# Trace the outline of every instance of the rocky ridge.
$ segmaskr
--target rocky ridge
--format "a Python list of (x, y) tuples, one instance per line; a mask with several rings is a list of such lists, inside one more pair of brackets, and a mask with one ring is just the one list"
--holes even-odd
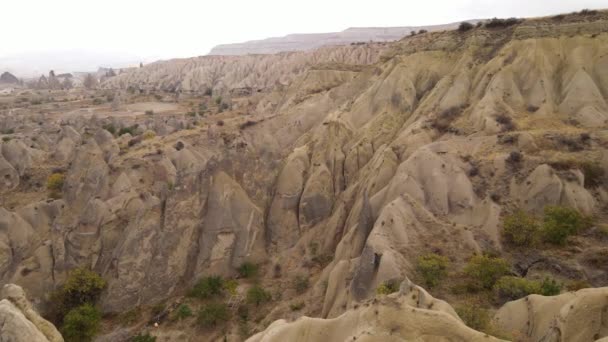
[[(325, 46), (332, 46), (367, 43), (371, 41), (376, 42), (388, 42), (398, 40), (414, 32), (425, 31), (434, 31), (449, 30), (457, 28), (460, 23), (451, 23), (442, 25), (422, 26), (394, 27), (359, 27), (349, 28), (340, 32), (309, 34), (292, 34), (282, 37), (277, 37), (239, 43), (218, 45), (211, 49), (208, 55), (236, 55), (259, 54), (272, 54), (291, 51), (306, 51), (316, 49)], [(479, 20), (473, 20), (472, 23), (476, 23)]]

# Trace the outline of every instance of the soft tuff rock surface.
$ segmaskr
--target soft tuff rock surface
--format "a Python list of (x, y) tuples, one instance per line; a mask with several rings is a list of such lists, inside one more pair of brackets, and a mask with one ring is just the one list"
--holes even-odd
[(565, 342), (570, 341), (590, 341), (599, 340), (608, 336), (608, 288), (585, 289), (574, 292), (565, 293), (558, 296), (547, 297), (538, 295), (533, 295), (505, 304), (496, 314), (494, 319), (498, 327), (504, 331), (509, 332), (515, 340), (530, 341)]
[(248, 342), (301, 341), (396, 341), (499, 341), (499, 340), (469, 328), (463, 324), (450, 305), (445, 302), (434, 298), (423, 289), (406, 280), (402, 283), (400, 291), (396, 294), (362, 303), (359, 308), (351, 310), (333, 319), (325, 319), (302, 317), (292, 323), (282, 320), (274, 321), (266, 330), (247, 339)]
[(33, 308), (30, 302), (28, 301), (22, 288), (13, 284), (6, 284), (2, 289), (0, 296), (2, 299), (0, 301), (0, 341), (7, 342), (63, 342), (64, 340), (62, 336), (52, 324), (41, 317)]

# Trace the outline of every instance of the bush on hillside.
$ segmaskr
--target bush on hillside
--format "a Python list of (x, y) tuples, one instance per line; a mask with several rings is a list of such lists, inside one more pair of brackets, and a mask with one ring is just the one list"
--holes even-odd
[(304, 292), (308, 289), (309, 285), (309, 281), (307, 277), (300, 275), (299, 275), (294, 278), (293, 285), (297, 293), (300, 294)]
[(85, 342), (92, 341), (95, 334), (99, 331), (101, 318), (101, 314), (92, 304), (84, 304), (84, 305), (71, 309), (64, 318), (64, 322), (61, 329), (61, 333), (67, 342)]
[(460, 23), (460, 24), (457, 31), (464, 32), (468, 31), (474, 28), (474, 25), (468, 22), (464, 22)]
[(435, 287), (447, 274), (447, 269), (449, 265), (449, 258), (432, 253), (430, 254), (424, 255), (418, 258), (417, 265), (417, 269), (424, 281), (425, 285), (429, 288)]
[(540, 285), (541, 290), (540, 293), (541, 294), (545, 296), (553, 296), (558, 295), (561, 293), (562, 285), (553, 279), (548, 278), (544, 278)]
[(227, 322), (230, 318), (230, 313), (227, 306), (223, 303), (209, 303), (202, 308), (198, 313), (197, 320), (200, 325), (204, 327), (209, 327), (216, 326), (222, 323)]
[(64, 175), (60, 173), (52, 173), (47, 180), (47, 189), (51, 190), (52, 191), (60, 191), (62, 188), (64, 183), (64, 179), (65, 179)]
[(536, 219), (522, 210), (517, 210), (516, 212), (506, 217), (504, 221), (503, 235), (508, 242), (518, 246), (529, 246), (535, 244), (539, 238), (540, 226)]
[(257, 276), (258, 271), (258, 267), (256, 264), (249, 262), (244, 262), (238, 269), (239, 276), (243, 278), (253, 278)]
[(106, 286), (106, 281), (96, 273), (85, 268), (77, 268), (68, 273), (68, 277), (63, 286), (51, 295), (51, 315), (55, 322), (61, 322), (65, 314), (77, 307), (87, 304), (93, 305), (99, 298), (103, 290)]
[(541, 294), (541, 287), (540, 282), (512, 276), (504, 276), (497, 281), (493, 288), (500, 303), (519, 299), (531, 294)]
[(487, 289), (491, 289), (498, 280), (509, 273), (510, 269), (509, 263), (505, 260), (501, 258), (484, 255), (476, 255), (470, 259), (464, 270), (465, 274), (469, 277), (469, 286), (472, 290)]
[(604, 178), (605, 174), (605, 170), (599, 163), (595, 162), (583, 162), (578, 165), (584, 175), (584, 188), (595, 188), (602, 185)]
[(224, 280), (219, 276), (210, 276), (202, 278), (198, 281), (189, 293), (189, 296), (194, 297), (201, 299), (206, 299), (214, 297), (218, 297), (222, 296), (224, 287)]
[(246, 299), (248, 303), (253, 304), (257, 306), (263, 303), (270, 301), (272, 298), (271, 294), (260, 286), (258, 285), (253, 285), (247, 292)]
[(156, 342), (156, 337), (149, 334), (150, 333), (146, 333), (144, 334), (141, 333), (133, 337), (128, 341), (131, 342)]
[(119, 133), (118, 131), (118, 136), (121, 136), (128, 133), (129, 134), (133, 136), (137, 135), (136, 134), (136, 130), (138, 126), (137, 124), (134, 125), (120, 128)]
[(480, 331), (486, 330), (489, 325), (490, 321), (490, 315), (488, 310), (482, 308), (476, 305), (464, 305), (454, 308), (458, 315), (468, 327)]
[(114, 125), (112, 124), (106, 124), (101, 127), (113, 135), (117, 134), (116, 133), (116, 129)]
[(398, 282), (394, 281), (385, 281), (376, 289), (376, 293), (382, 295), (386, 295), (399, 291), (399, 286)]
[(544, 240), (550, 243), (558, 245), (565, 245), (566, 241), (568, 237), (577, 233), (587, 225), (587, 221), (579, 212), (572, 208), (556, 206), (545, 206), (542, 230)]
[(142, 139), (145, 140), (151, 139), (155, 137), (156, 135), (156, 133), (154, 131), (150, 130), (146, 130), (142, 135)]
[(177, 308), (175, 316), (177, 320), (182, 320), (186, 318), (190, 317), (194, 314), (193, 313), (190, 307), (186, 304), (182, 304)]
[(518, 24), (520, 20), (516, 18), (512, 18), (504, 19), (493, 18), (485, 23), (485, 27), (488, 28), (503, 28), (511, 26)]

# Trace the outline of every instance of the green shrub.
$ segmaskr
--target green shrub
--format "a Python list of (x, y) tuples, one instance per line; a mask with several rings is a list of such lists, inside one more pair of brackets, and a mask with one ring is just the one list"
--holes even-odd
[(595, 162), (581, 162), (579, 166), (584, 175), (584, 186), (587, 188), (594, 188), (602, 185), (605, 173), (604, 169), (599, 163)]
[(154, 115), (154, 111), (152, 110), (146, 110), (145, 113), (145, 115)]
[(542, 231), (544, 240), (553, 244), (564, 245), (568, 237), (575, 234), (586, 226), (587, 223), (585, 218), (577, 211), (571, 208), (556, 206), (545, 207)]
[(138, 126), (139, 125), (131, 125), (133, 126), (119, 128), (121, 129), (119, 131), (117, 136), (121, 136), (128, 133), (129, 134), (133, 136), (137, 135), (136, 134), (135, 132)]
[(228, 293), (232, 295), (236, 295), (238, 286), (239, 285), (237, 280), (233, 279), (229, 279), (229, 280), (224, 281), (223, 287)]
[(62, 327), (61, 332), (66, 341), (67, 342), (85, 342), (92, 341), (95, 334), (99, 331), (101, 318), (101, 314), (92, 304), (84, 304), (84, 305), (71, 309), (64, 318), (64, 322)]
[(230, 314), (228, 309), (226, 305), (222, 303), (209, 303), (202, 308), (198, 313), (197, 320), (200, 325), (204, 327), (209, 327), (218, 325), (227, 321), (230, 319)]
[(243, 278), (253, 278), (257, 275), (258, 271), (258, 267), (257, 265), (250, 262), (244, 262), (238, 269), (239, 276)]
[(399, 291), (399, 285), (397, 282), (393, 281), (385, 281), (376, 289), (376, 293), (382, 295), (386, 295)]
[(540, 285), (540, 294), (541, 294), (545, 296), (552, 296), (559, 295), (561, 291), (562, 285), (553, 279), (548, 278), (544, 278)]
[(585, 280), (570, 280), (566, 285), (566, 289), (569, 291), (577, 291), (584, 288), (589, 288), (593, 286), (587, 281)]
[(511, 276), (504, 276), (497, 281), (494, 287), (498, 300), (502, 303), (507, 301), (519, 299), (531, 294), (541, 294), (541, 285), (538, 281), (528, 280), (528, 279)]
[(330, 263), (332, 262), (333, 258), (334, 258), (332, 254), (321, 254), (317, 255), (314, 255), (311, 259), (311, 261), (317, 265), (322, 268), (326, 266)]
[(490, 20), (485, 22), (485, 27), (488, 28), (502, 28), (507, 27), (518, 24), (521, 20), (514, 18), (502, 19), (494, 18)]
[(221, 296), (223, 294), (224, 284), (224, 280), (219, 276), (208, 276), (210, 277), (205, 277), (198, 281), (190, 292), (188, 296), (204, 299)]
[(272, 298), (271, 294), (258, 285), (253, 285), (247, 292), (246, 299), (248, 303), (258, 305), (262, 304), (262, 303), (270, 301)]
[(470, 259), (464, 270), (465, 274), (469, 277), (469, 287), (474, 290), (485, 289), (491, 289), (499, 278), (509, 273), (510, 267), (508, 262), (501, 258), (496, 258), (484, 255), (476, 255)]
[(474, 28), (474, 25), (468, 22), (461, 22), (458, 28), (458, 31), (463, 32), (469, 31), (470, 30)]
[(447, 269), (449, 265), (449, 258), (432, 253), (425, 255), (419, 257), (417, 263), (417, 270), (421, 275), (427, 287), (431, 288), (439, 284), (439, 283), (447, 274)]
[(522, 210), (519, 210), (514, 213), (506, 217), (504, 222), (503, 235), (507, 241), (518, 246), (529, 246), (534, 244), (538, 239), (540, 230), (540, 226), (536, 219)]
[(294, 303), (290, 304), (290, 307), (291, 311), (298, 311), (302, 309), (305, 305), (305, 303), (303, 302), (296, 302), (298, 303)]
[(154, 138), (156, 135), (155, 131), (147, 130), (142, 134), (142, 139), (146, 140)]
[(191, 308), (189, 306), (185, 304), (182, 304), (177, 308), (176, 313), (176, 319), (180, 320), (184, 319), (193, 315)]
[(462, 306), (456, 307), (455, 311), (456, 311), (458, 315), (468, 327), (480, 331), (485, 330), (489, 326), (490, 320), (490, 314), (487, 310), (475, 305), (464, 305)]
[(494, 286), (495, 291), (499, 301), (504, 302), (521, 298), (531, 294), (538, 294), (546, 296), (553, 296), (558, 295), (561, 291), (561, 285), (553, 279), (545, 277), (542, 282), (528, 279), (511, 276), (505, 276), (498, 280)]
[(2, 137), (2, 141), (5, 142), (7, 142), (11, 140), (11, 137), (8, 137), (4, 136), (6, 137)]
[(63, 303), (68, 310), (87, 303), (94, 304), (98, 299), (106, 285), (106, 281), (96, 273), (85, 268), (77, 268), (70, 272), (66, 281), (61, 290)]
[(165, 310), (165, 304), (164, 302), (160, 302), (152, 306), (151, 310), (152, 316), (156, 317), (163, 313)]
[(63, 174), (59, 173), (53, 173), (48, 177), (47, 182), (47, 189), (53, 192), (59, 192), (63, 187), (65, 178)]
[(294, 278), (293, 284), (294, 288), (298, 294), (300, 294), (304, 292), (308, 289), (309, 285), (309, 280), (306, 276), (299, 275)]
[(124, 312), (119, 315), (119, 319), (120, 323), (124, 326), (127, 326), (132, 325), (137, 322), (141, 316), (141, 310), (138, 308), (134, 308), (126, 312)]
[(133, 337), (128, 341), (131, 342), (155, 342), (157, 338), (155, 336), (151, 336), (149, 333), (143, 334), (139, 334)]
[(102, 126), (102, 128), (106, 130), (113, 135), (117, 134), (116, 133), (116, 129), (114, 125), (112, 124), (107, 124)]
[(218, 105), (219, 106), (222, 102), (222, 98), (223, 97), (219, 96), (217, 97), (216, 97), (215, 101), (216, 105)]

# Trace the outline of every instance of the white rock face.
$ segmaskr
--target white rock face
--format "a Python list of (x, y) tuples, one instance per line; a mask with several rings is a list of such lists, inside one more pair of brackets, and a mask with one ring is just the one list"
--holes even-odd
[(28, 301), (22, 288), (13, 284), (6, 284), (1, 291), (0, 310), (0, 342), (63, 342), (64, 340), (62, 336), (52, 324), (41, 317), (32, 307), (30, 302)]

